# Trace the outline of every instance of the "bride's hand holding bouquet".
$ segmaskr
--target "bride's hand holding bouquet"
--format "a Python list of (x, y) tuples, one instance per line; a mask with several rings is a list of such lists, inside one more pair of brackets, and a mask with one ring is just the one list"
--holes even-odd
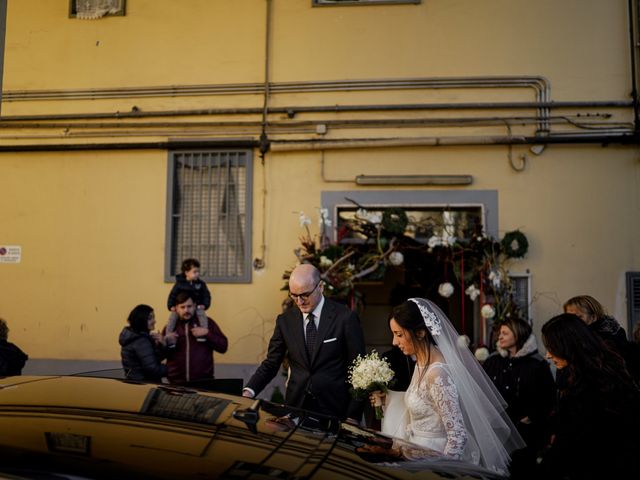
[(377, 351), (373, 350), (369, 355), (364, 356), (357, 356), (349, 370), (349, 380), (352, 387), (351, 391), (354, 398), (363, 399), (368, 397), (375, 408), (376, 419), (381, 419), (383, 416), (382, 406), (384, 403), (384, 396), (395, 374), (387, 361), (379, 356)]

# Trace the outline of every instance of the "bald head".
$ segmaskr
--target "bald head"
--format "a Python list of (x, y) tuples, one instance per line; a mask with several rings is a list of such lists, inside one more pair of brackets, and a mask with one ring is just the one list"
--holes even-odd
[(313, 311), (320, 301), (322, 297), (323, 288), (320, 283), (321, 279), (320, 273), (317, 268), (310, 264), (300, 264), (292, 272), (289, 279), (289, 290), (292, 298), (299, 309), (304, 313), (308, 313)]
[(290, 276), (290, 285), (292, 282), (299, 283), (308, 283), (314, 285), (320, 281), (320, 273), (316, 267), (311, 264), (300, 264), (294, 268)]

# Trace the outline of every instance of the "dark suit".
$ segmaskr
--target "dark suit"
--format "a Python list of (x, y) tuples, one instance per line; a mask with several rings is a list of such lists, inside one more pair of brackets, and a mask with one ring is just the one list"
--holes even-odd
[(292, 407), (305, 408), (312, 404), (318, 412), (336, 416), (342, 419), (347, 417), (359, 419), (363, 408), (363, 402), (353, 400), (349, 392), (348, 369), (356, 357), (365, 353), (363, 333), (357, 315), (345, 306), (325, 298), (319, 323), (316, 346), (311, 360), (306, 351), (302, 312), (297, 308), (291, 308), (277, 317), (274, 332), (271, 338), (266, 359), (260, 365), (246, 386), (258, 394), (277, 374), (286, 354), (291, 370), (284, 402)]

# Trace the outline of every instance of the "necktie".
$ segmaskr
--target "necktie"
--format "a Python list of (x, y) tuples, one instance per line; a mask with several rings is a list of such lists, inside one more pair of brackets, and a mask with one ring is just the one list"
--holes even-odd
[(306, 341), (307, 351), (310, 357), (313, 355), (315, 345), (317, 336), (317, 331), (314, 320), (314, 315), (311, 313), (309, 313), (307, 318), (308, 318), (306, 329)]

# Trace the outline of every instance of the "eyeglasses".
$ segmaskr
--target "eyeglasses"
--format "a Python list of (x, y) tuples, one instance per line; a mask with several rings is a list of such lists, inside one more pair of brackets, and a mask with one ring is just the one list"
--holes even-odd
[(308, 292), (303, 293), (299, 294), (289, 293), (289, 295), (294, 301), (294, 302), (298, 300), (299, 299), (303, 301), (303, 302), (307, 300), (314, 292), (317, 289), (321, 282), (319, 281), (314, 287), (313, 289)]

